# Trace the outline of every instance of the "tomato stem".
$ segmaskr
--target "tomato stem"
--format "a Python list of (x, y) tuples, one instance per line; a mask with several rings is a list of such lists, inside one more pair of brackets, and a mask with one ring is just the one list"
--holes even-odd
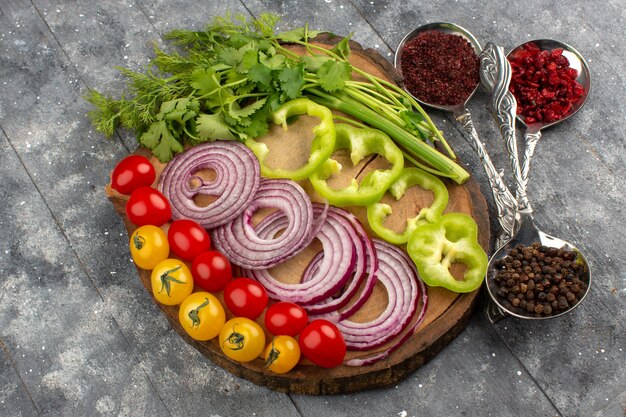
[(192, 327), (199, 327), (200, 323), (201, 322), (198, 314), (200, 310), (209, 304), (209, 299), (205, 297), (205, 301), (197, 307), (189, 312), (188, 316), (192, 321)]
[(168, 270), (161, 275), (160, 278), (162, 286), (159, 292), (160, 293), (161, 293), (165, 287), (165, 289), (169, 298), (170, 295), (171, 285), (171, 282), (175, 282), (180, 284), (184, 284), (185, 282), (178, 280), (169, 274), (173, 273), (180, 269), (183, 266), (181, 265), (178, 266), (172, 269)]
[(224, 342), (224, 343), (228, 342), (230, 344), (235, 346), (229, 346), (229, 349), (234, 350), (239, 350), (243, 349), (244, 345), (245, 337), (243, 334), (239, 333), (235, 330), (235, 326), (233, 326), (233, 331), (227, 338)]
[(133, 243), (134, 247), (138, 250), (141, 250), (143, 247), (146, 241), (144, 237), (138, 234), (138, 231), (133, 237)]
[(265, 362), (265, 368), (269, 368), (278, 358), (280, 354), (280, 351), (275, 348), (274, 344), (274, 340), (272, 340), (271, 349)]

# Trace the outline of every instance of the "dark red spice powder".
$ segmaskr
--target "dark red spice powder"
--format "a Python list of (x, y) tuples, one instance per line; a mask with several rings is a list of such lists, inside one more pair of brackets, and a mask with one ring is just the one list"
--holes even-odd
[(531, 124), (539, 122), (552, 122), (560, 119), (571, 113), (584, 92), (584, 87), (576, 81), (578, 74), (577, 70), (571, 68), (568, 59), (562, 55), (564, 49), (560, 48), (552, 50), (542, 50), (534, 43), (530, 42), (509, 56), (512, 69), (512, 75), (510, 90), (518, 101), (517, 113), (523, 117), (526, 124)]
[(471, 94), (479, 82), (479, 59), (469, 42), (461, 36), (434, 31), (427, 31), (420, 34), (406, 43), (401, 50), (401, 68), (405, 86), (411, 94), (426, 103), (441, 105), (453, 105), (463, 103)]

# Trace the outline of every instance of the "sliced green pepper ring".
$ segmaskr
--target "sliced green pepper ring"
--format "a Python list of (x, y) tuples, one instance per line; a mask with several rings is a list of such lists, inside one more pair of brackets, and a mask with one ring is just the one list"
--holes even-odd
[(336, 206), (356, 205), (365, 206), (373, 203), (379, 200), (392, 183), (394, 183), (401, 173), (404, 165), (404, 158), (402, 152), (384, 132), (376, 129), (354, 127), (345, 123), (335, 124), (336, 134), (336, 139), (333, 152), (339, 149), (349, 149), (352, 164), (356, 165), (368, 155), (375, 154), (383, 156), (392, 166), (388, 169), (377, 169), (365, 175), (360, 185), (354, 177), (350, 185), (341, 189), (333, 189), (327, 182), (328, 178), (341, 171), (342, 167), (340, 163), (330, 157), (311, 175), (310, 180), (316, 192), (330, 203)]
[(295, 170), (290, 170), (279, 168), (270, 168), (263, 163), (269, 152), (267, 145), (250, 138), (245, 140), (245, 145), (255, 154), (259, 161), (262, 175), (272, 178), (286, 178), (297, 181), (307, 178), (325, 161), (329, 158), (333, 151), (336, 135), (332, 112), (327, 108), (305, 98), (301, 98), (286, 102), (270, 115), (270, 120), (277, 125), (282, 125), (283, 129), (287, 131), (287, 119), (293, 116), (306, 114), (320, 119), (320, 124), (313, 128), (314, 138), (312, 142), (310, 155), (306, 164)]
[(400, 174), (399, 178), (390, 186), (389, 191), (396, 200), (400, 200), (407, 190), (411, 187), (417, 185), (425, 189), (433, 192), (434, 196), (433, 202), (430, 206), (422, 208), (415, 217), (407, 219), (405, 228), (400, 234), (384, 226), (384, 219), (393, 212), (390, 205), (383, 203), (375, 203), (367, 207), (367, 215), (369, 224), (373, 231), (380, 237), (388, 242), (399, 245), (403, 244), (408, 242), (410, 236), (417, 227), (422, 224), (437, 221), (441, 216), (448, 203), (449, 195), (446, 187), (444, 183), (436, 177), (419, 168), (406, 168)]
[[(444, 215), (435, 223), (429, 223), (419, 226), (410, 237), (407, 247), (407, 252), (414, 262), (422, 279), (430, 286), (440, 286), (459, 293), (465, 293), (473, 291), (480, 287), (487, 272), (488, 257), (478, 242), (478, 229), (474, 220), (471, 216), (461, 213), (449, 213)], [(462, 263), (467, 267), (464, 273), (463, 280), (457, 280), (450, 272), (450, 267), (455, 263)]]

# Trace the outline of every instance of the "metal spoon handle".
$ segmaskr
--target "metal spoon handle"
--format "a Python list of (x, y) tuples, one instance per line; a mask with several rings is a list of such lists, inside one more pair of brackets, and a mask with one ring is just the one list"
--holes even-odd
[(497, 247), (499, 247), (511, 237), (513, 232), (517, 204), (515, 198), (507, 187), (491, 160), (484, 145), (480, 140), (477, 132), (474, 126), (469, 110), (465, 108), (455, 113), (454, 116), (458, 122), (462, 125), (469, 137), (468, 141), (478, 155), (489, 181), (496, 206), (498, 214), (498, 221), (504, 232), (498, 238)]
[[(523, 183), (523, 187), (526, 188), (529, 179), (530, 167), (531, 159), (534, 153), (537, 144), (541, 137), (541, 131), (533, 132), (529, 132), (527, 131), (524, 136), (524, 153), (522, 162), (521, 173), (521, 179)], [(529, 208), (528, 201), (526, 206)]]
[(480, 70), (481, 82), (492, 92), (491, 111), (498, 125), (509, 155), (510, 163), (514, 174), (516, 195), (518, 203), (518, 209), (525, 211), (531, 208), (526, 193), (526, 188), (528, 177), (524, 180), (519, 161), (515, 128), (515, 123), (517, 104), (514, 96), (509, 90), (512, 70), (502, 47), (488, 43), (480, 56), (481, 65)]

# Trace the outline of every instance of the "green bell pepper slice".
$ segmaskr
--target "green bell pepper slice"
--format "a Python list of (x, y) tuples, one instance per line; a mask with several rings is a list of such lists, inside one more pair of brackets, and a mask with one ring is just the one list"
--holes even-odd
[(305, 98), (299, 98), (285, 103), (275, 111), (270, 114), (270, 121), (278, 125), (282, 125), (283, 129), (287, 130), (287, 119), (293, 116), (306, 114), (320, 119), (320, 124), (313, 128), (314, 136), (311, 147), (311, 152), (306, 164), (295, 170), (290, 170), (279, 168), (270, 168), (263, 163), (269, 152), (267, 145), (251, 138), (245, 139), (245, 144), (256, 156), (259, 161), (262, 175), (272, 178), (287, 178), (295, 181), (299, 181), (309, 177), (321, 164), (329, 158), (333, 151), (336, 135), (332, 112), (327, 108)]
[(432, 192), (435, 197), (431, 205), (427, 207), (423, 207), (415, 217), (407, 219), (405, 228), (399, 233), (384, 226), (384, 219), (393, 212), (390, 205), (378, 202), (367, 206), (367, 216), (370, 227), (379, 237), (393, 244), (400, 245), (408, 242), (410, 236), (417, 227), (425, 223), (432, 223), (437, 221), (441, 216), (448, 203), (449, 195), (446, 187), (444, 183), (436, 177), (419, 168), (405, 168), (401, 173), (398, 179), (390, 186), (389, 191), (396, 200), (400, 200), (407, 190), (411, 187), (416, 185)]
[(352, 164), (356, 165), (368, 155), (375, 154), (383, 156), (392, 166), (388, 169), (377, 169), (365, 175), (360, 185), (354, 177), (346, 188), (334, 189), (325, 181), (331, 176), (341, 171), (342, 167), (340, 163), (331, 158), (325, 161), (310, 177), (311, 184), (317, 193), (331, 204), (337, 206), (343, 206), (352, 205), (365, 206), (380, 200), (387, 189), (394, 183), (401, 173), (404, 165), (404, 158), (402, 152), (385, 133), (377, 129), (367, 128), (359, 128), (346, 124), (335, 124), (336, 134), (336, 139), (333, 152), (339, 149), (349, 149)]
[[(478, 229), (474, 220), (471, 216), (461, 213), (449, 213), (444, 215), (435, 223), (424, 224), (418, 227), (410, 237), (407, 247), (407, 252), (415, 264), (422, 279), (430, 286), (440, 286), (456, 292), (463, 293), (471, 292), (479, 288), (486, 275), (488, 263), (488, 257), (478, 242)], [(462, 280), (456, 280), (449, 270), (454, 263), (462, 263), (467, 267)]]

